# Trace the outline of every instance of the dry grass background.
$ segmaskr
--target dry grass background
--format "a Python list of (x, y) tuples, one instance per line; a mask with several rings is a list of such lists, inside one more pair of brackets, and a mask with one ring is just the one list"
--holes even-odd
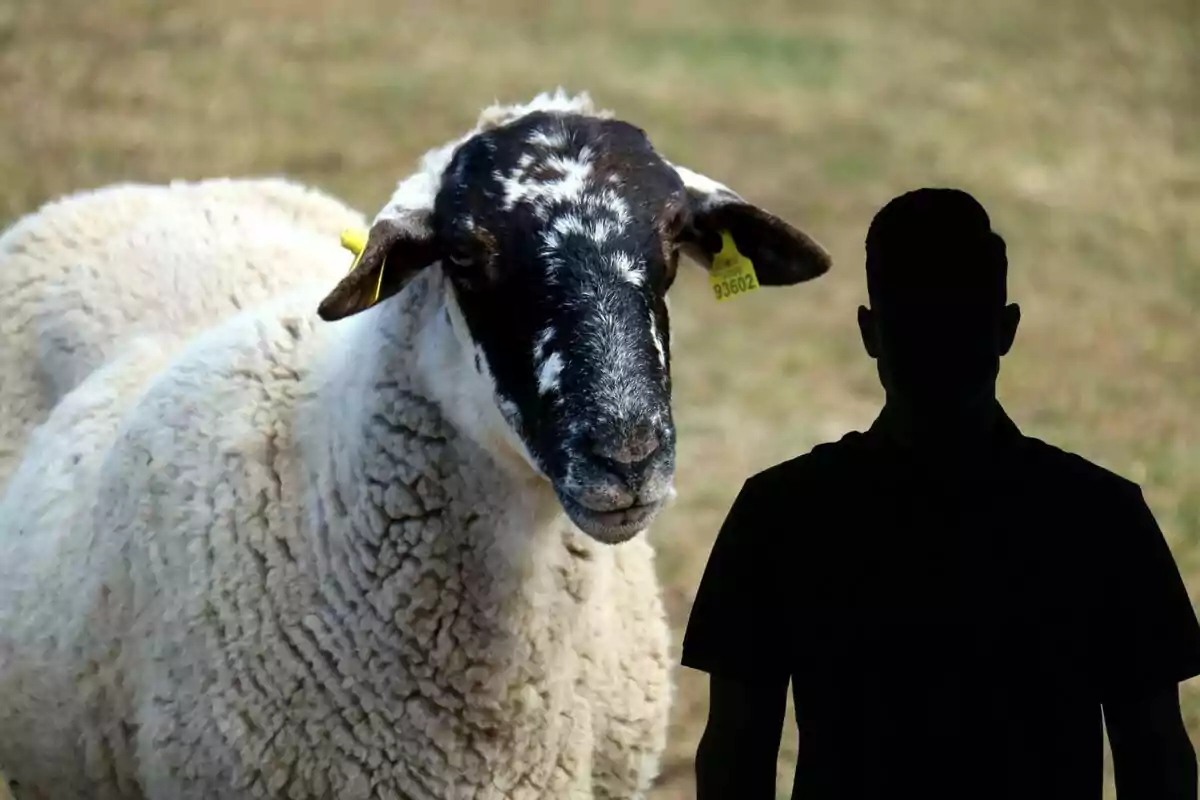
[[(1022, 427), (1143, 483), (1194, 595), (1200, 592), (1200, 93), (1195, 0), (832, 0), (735, 2), (650, 0), (597, 3), (425, 0), (326, 3), (310, 0), (1, 0), (0, 16), (0, 223), (59, 193), (119, 180), (281, 172), (320, 185), (373, 213), (423, 150), (457, 133), (491, 100), (519, 100), (545, 88), (587, 89), (600, 102), (646, 128), (669, 158), (718, 178), (813, 232), (835, 253), (835, 269), (815, 284), (714, 304), (698, 269), (684, 274), (676, 290), (680, 501), (654, 529), (670, 612), (680, 630), (718, 525), (746, 475), (870, 421), (882, 397), (855, 335), (854, 306), (864, 297), (860, 244), (872, 213), (894, 194), (919, 185), (957, 185), (977, 193), (1010, 243), (1014, 296), (1025, 308), (1023, 328), (1002, 373), (1001, 397)], [(692, 796), (690, 761), (707, 710), (702, 678), (683, 672), (660, 799)], [(1200, 691), (1186, 687), (1188, 727), (1200, 745)], [(794, 736), (789, 730), (780, 764), (780, 786), (789, 784)]]

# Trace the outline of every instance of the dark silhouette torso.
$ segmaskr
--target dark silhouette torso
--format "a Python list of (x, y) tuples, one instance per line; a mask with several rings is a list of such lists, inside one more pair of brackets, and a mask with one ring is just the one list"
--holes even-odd
[[(989, 449), (974, 466), (925, 465), (894, 447), (877, 430), (855, 433), (759, 474), (748, 483), (711, 557), (685, 639), (683, 664), (701, 669), (790, 674), (800, 735), (794, 799), (907, 797), (1099, 799), (1102, 779), (1102, 696), (1109, 686), (1136, 679), (1139, 669), (1195, 665), (1195, 622), (1156, 527), (1138, 513), (1144, 506), (1138, 486), (1071, 454), (1025, 436), (1004, 416)], [(1139, 618), (1138, 603), (1159, 616), (1156, 623)], [(1168, 631), (1155, 652), (1155, 625)], [(1184, 642), (1190, 652), (1161, 651)]]

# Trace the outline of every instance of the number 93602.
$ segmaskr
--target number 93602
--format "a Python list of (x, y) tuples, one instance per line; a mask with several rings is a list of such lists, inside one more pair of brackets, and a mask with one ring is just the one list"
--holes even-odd
[(715, 298), (719, 301), (757, 289), (758, 285), (755, 276), (743, 274), (720, 279), (712, 283)]

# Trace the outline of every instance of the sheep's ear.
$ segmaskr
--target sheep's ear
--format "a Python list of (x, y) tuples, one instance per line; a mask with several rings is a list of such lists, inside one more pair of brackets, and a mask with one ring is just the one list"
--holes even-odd
[(423, 220), (391, 216), (378, 218), (370, 229), (364, 248), (351, 270), (322, 301), (318, 308), (318, 314), (324, 321), (335, 321), (361, 312), (396, 294), (422, 269), (438, 258), (432, 234)]
[(673, 165), (686, 187), (692, 225), (680, 236), (680, 250), (707, 269), (712, 266), (714, 255), (722, 250), (722, 231), (728, 231), (739, 251), (753, 262), (759, 284), (774, 286), (792, 285), (819, 277), (830, 269), (831, 257), (824, 247), (806, 233), (766, 210), (750, 203), (726, 186), (683, 167)]

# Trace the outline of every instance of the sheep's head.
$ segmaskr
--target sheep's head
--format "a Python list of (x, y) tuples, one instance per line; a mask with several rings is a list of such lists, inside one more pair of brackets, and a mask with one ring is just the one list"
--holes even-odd
[(398, 292), (420, 270), (439, 260), (452, 289), (454, 312), (475, 346), (474, 365), (499, 416), (521, 444), (532, 467), (548, 479), (573, 523), (601, 542), (618, 543), (645, 529), (672, 492), (675, 462), (675, 432), (672, 420), (669, 321), (666, 300), (681, 252), (707, 268), (722, 245), (721, 230), (730, 232), (739, 250), (752, 260), (761, 286), (791, 285), (821, 276), (831, 266), (827, 253), (809, 236), (716, 182), (662, 159), (642, 129), (592, 109), (586, 95), (569, 100), (560, 94), (517, 109), (490, 109), (472, 134), (427, 156), (424, 171), (404, 182), (372, 226), (358, 265), (321, 304), (320, 314), (326, 321), (356, 314)]

